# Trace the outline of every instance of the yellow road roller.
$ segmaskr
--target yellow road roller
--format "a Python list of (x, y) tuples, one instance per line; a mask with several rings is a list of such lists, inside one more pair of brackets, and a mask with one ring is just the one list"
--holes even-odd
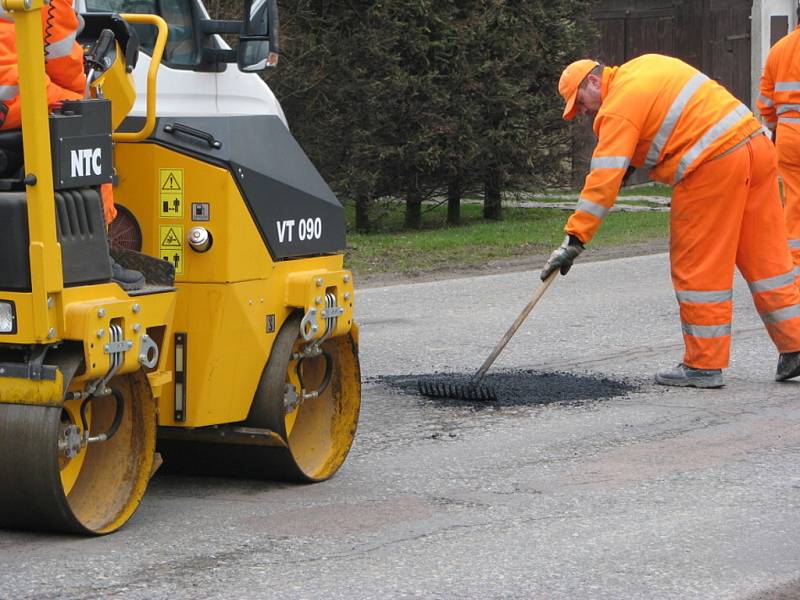
[[(157, 466), (179, 471), (311, 482), (326, 480), (340, 468), (353, 442), (360, 408), (360, 375), (352, 274), (343, 267), (345, 225), (343, 208), (276, 114), (159, 114), (156, 80), (172, 28), (157, 14), (87, 13), (80, 40), (94, 55), (87, 98), (47, 111), (41, 18), (42, 0), (3, 0), (16, 23), (23, 122), (20, 130), (0, 133), (0, 527), (96, 534), (112, 533), (132, 517)], [(195, 34), (205, 64), (218, 72), (234, 64), (243, 77), (264, 67), (270, 28), (262, 6), (246, 4), (243, 22), (207, 21)], [(144, 274), (145, 284), (127, 292), (112, 279), (112, 262)], [(134, 70), (140, 54), (147, 64), (145, 110), (137, 116)], [(119, 215), (108, 231), (104, 225), (100, 187), (111, 182)], [(233, 33), (239, 38), (235, 49), (201, 40)]]

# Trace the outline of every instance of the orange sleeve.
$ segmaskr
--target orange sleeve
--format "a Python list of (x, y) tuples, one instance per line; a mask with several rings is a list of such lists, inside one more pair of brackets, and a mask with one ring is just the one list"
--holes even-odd
[(624, 176), (629, 165), (640, 136), (639, 129), (627, 119), (615, 114), (598, 114), (595, 120), (594, 127), (599, 139), (593, 154), (590, 167), (574, 213), (570, 216), (565, 227), (565, 232), (580, 239), (585, 245), (593, 238), (615, 201)]
[(77, 93), (69, 89), (64, 88), (49, 80), (49, 77), (47, 80), (47, 87), (48, 107), (52, 108), (58, 105), (65, 100), (80, 100), (84, 97), (82, 93)]
[(776, 65), (778, 62), (778, 55), (780, 51), (780, 46), (776, 46), (769, 52), (760, 83), (760, 94), (756, 101), (756, 105), (767, 126), (771, 129), (775, 128), (777, 121), (776, 111), (774, 105), (774, 95), (775, 73)]
[(79, 22), (71, 0), (52, 0), (42, 11), (46, 73), (54, 83), (75, 93), (83, 94), (86, 80), (84, 72), (83, 57), (83, 48), (75, 41)]

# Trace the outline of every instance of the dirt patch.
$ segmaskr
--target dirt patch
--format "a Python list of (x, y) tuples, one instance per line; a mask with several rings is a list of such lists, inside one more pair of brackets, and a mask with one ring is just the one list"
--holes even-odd
[[(548, 258), (549, 252), (521, 257), (493, 260), (482, 265), (465, 267), (454, 265), (445, 269), (425, 270), (397, 273), (375, 273), (362, 275), (354, 274), (357, 288), (381, 287), (409, 283), (415, 283), (520, 271), (539, 271)], [(592, 262), (667, 252), (669, 247), (668, 237), (649, 241), (619, 246), (588, 247), (578, 260), (582, 262)]]
[(397, 375), (378, 377), (372, 380), (404, 393), (419, 396), (421, 401), (441, 404), (446, 406), (465, 405), (492, 407), (501, 407), (525, 405), (545, 405), (555, 403), (581, 403), (624, 396), (642, 389), (642, 383), (623, 379), (615, 379), (593, 374), (579, 374), (557, 371), (548, 372), (532, 370), (507, 370), (487, 374), (482, 381), (482, 385), (489, 386), (495, 391), (496, 401), (476, 401), (448, 398), (426, 398), (420, 395), (418, 387), (419, 381), (436, 382), (452, 386), (467, 385), (473, 373), (445, 373)]

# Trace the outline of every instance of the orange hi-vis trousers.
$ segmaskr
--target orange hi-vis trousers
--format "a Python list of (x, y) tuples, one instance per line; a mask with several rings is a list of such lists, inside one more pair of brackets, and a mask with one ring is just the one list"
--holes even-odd
[(776, 132), (776, 142), (779, 170), (784, 182), (785, 204), (785, 218), (788, 237), (794, 265), (796, 277), (800, 278), (800, 123), (787, 120), (778, 120)]
[(795, 282), (778, 189), (776, 155), (771, 143), (764, 135), (758, 135), (728, 154), (705, 162), (675, 186), (672, 197), (670, 254), (673, 283), (679, 305), (685, 346), (684, 365), (699, 369), (719, 369), (728, 367), (730, 353), (734, 265), (738, 267), (749, 286), (756, 307), (774, 344), (780, 353), (800, 350), (800, 293)]

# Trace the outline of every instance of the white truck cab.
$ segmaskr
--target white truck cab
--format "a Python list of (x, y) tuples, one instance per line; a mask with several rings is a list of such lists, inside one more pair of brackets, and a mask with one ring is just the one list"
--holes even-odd
[[(215, 52), (231, 50), (220, 35), (202, 35), (204, 24), (211, 22), (205, 6), (198, 0), (75, 0), (75, 8), (80, 13), (104, 12), (129, 13), (146, 13), (159, 15), (168, 22), (169, 37), (158, 75), (157, 96), (158, 116), (263, 115), (276, 115), (288, 127), (285, 116), (278, 100), (263, 79), (256, 72), (244, 72), (233, 63), (211, 61), (208, 57)], [(145, 115), (146, 82), (155, 36), (154, 27), (135, 25), (140, 41), (139, 59), (133, 74), (137, 89), (137, 98), (131, 116)], [(257, 2), (251, 11), (258, 8)]]

